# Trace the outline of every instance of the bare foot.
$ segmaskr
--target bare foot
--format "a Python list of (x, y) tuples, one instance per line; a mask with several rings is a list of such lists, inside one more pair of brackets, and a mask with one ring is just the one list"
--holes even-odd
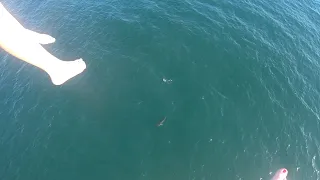
[(61, 85), (70, 79), (74, 77), (84, 71), (85, 68), (86, 70), (86, 65), (84, 61), (81, 59), (77, 59), (79, 60), (71, 61), (61, 61), (61, 65), (58, 67), (50, 67), (54, 69), (47, 71), (47, 72), (51, 78), (52, 81), (54, 85)]
[(54, 38), (51, 36), (47, 34), (43, 34), (27, 29), (26, 28), (27, 36), (29, 37), (34, 41), (35, 41), (40, 44), (49, 44), (55, 42), (55, 38)]
[(55, 38), (52, 37), (52, 36), (45, 34), (38, 34), (37, 39), (38, 37), (38, 42), (41, 44), (47, 44), (54, 43), (55, 42)]

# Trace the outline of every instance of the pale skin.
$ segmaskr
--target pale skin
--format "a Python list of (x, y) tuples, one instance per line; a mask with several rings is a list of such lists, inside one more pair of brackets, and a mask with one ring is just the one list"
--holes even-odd
[(55, 38), (54, 38), (49, 35), (45, 34), (41, 34), (25, 28), (5, 9), (0, 2), (0, 47), (12, 55), (47, 72), (50, 77), (53, 84), (56, 85), (61, 85), (70, 79), (74, 77), (82, 72), (86, 69), (86, 65), (84, 61), (80, 59), (72, 61), (64, 61), (57, 58), (44, 49), (41, 44), (47, 44), (55, 42)]

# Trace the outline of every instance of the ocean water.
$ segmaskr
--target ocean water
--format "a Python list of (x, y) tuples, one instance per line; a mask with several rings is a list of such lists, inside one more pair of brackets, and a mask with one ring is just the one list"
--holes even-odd
[[(82, 57), (88, 65), (86, 71), (62, 86), (53, 86), (45, 73), (1, 51), (0, 58), (0, 179), (7, 180), (99, 180), (103, 179), (116, 180), (252, 180), (269, 179), (278, 168), (285, 167), (289, 170), (288, 180), (308, 180), (319, 179), (320, 92), (320, 5), (320, 1), (280, 0), (246, 0), (242, 1), (190, 0), (161, 1), (147, 0), (96, 0), (92, 1), (78, 0), (2, 0), (5, 7), (27, 28), (54, 36), (57, 40), (55, 44), (45, 46), (51, 53), (66, 61)], [(166, 117), (162, 127), (156, 125)]]

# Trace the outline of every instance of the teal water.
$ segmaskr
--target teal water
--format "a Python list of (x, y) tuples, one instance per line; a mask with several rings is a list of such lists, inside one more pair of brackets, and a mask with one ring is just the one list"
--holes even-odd
[[(99, 179), (122, 180), (130, 179), (167, 180), (237, 180), (269, 179), (278, 168), (285, 167), (289, 170), (288, 180), (319, 179), (320, 91), (319, 75), (320, 71), (320, 1), (283, 0), (279, 1), (263, 0), (242, 1), (188, 0), (164, 1), (140, 0), (97, 1), (71, 0), (34, 0), (14, 1), (4, 0), (3, 4), (28, 28), (50, 34), (58, 40), (55, 44), (44, 46), (52, 53), (64, 60), (71, 60), (81, 57), (87, 62), (87, 71), (62, 86), (53, 86), (45, 73), (0, 51), (0, 179), (9, 180), (78, 180)], [(156, 126), (166, 116), (164, 126)]]

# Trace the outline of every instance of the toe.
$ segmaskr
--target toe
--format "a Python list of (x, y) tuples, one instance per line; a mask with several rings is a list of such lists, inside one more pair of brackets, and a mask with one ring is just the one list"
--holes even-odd
[(52, 37), (52, 36), (45, 34), (40, 34), (39, 37), (39, 43), (42, 44), (49, 44), (55, 42), (55, 38)]

